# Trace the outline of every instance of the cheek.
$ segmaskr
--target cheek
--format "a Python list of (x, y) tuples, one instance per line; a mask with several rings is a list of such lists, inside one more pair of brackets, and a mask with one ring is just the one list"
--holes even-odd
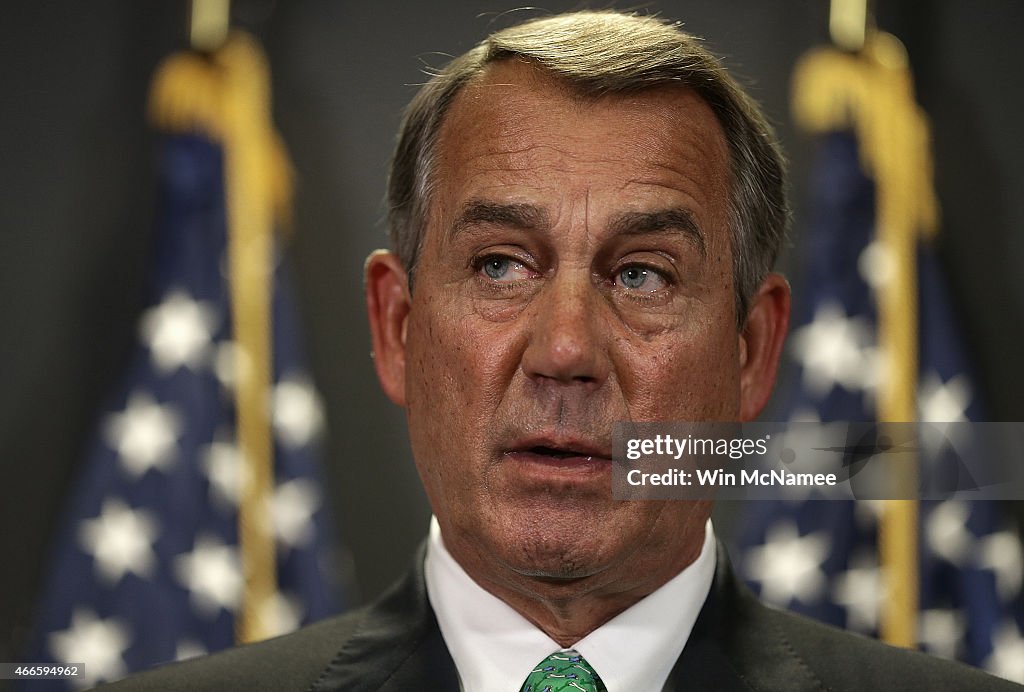
[[(465, 494), (465, 474), (459, 473), (460, 464), (455, 455), (464, 452), (464, 444), (457, 442), (465, 439), (464, 431), (468, 429), (469, 421), (464, 417), (453, 417), (452, 412), (460, 408), (468, 393), (465, 384), (469, 367), (460, 350), (466, 346), (450, 339), (450, 325), (444, 315), (435, 315), (434, 319), (410, 319), (407, 337), (406, 408), (408, 432), (414, 461), (433, 509), (448, 506), (444, 494), (452, 492)], [(428, 310), (413, 310), (415, 316), (433, 314)]]
[(410, 371), (407, 376), (407, 393), (410, 398), (410, 409), (414, 403), (420, 405), (419, 410), (430, 413), (429, 404), (453, 401), (476, 407), (493, 389), (487, 385), (495, 366), (494, 362), (498, 357), (494, 335), (479, 327), (480, 320), (455, 310), (436, 310), (429, 306), (415, 313), (425, 317), (410, 321), (407, 351)]
[[(413, 311), (415, 318), (410, 320), (407, 339), (407, 360), (406, 391), (410, 429), (415, 456), (425, 461), (434, 457), (446, 438), (441, 429), (456, 425), (459, 421), (445, 418), (446, 414), (471, 396), (471, 343), (458, 339), (454, 333), (454, 320), (442, 311), (435, 312), (429, 304)], [(446, 425), (438, 425), (443, 420), (447, 421)]]
[(691, 329), (683, 336), (677, 331), (639, 344), (631, 341), (622, 346), (621, 358), (631, 363), (631, 367), (618, 369), (624, 373), (623, 389), (627, 400), (632, 402), (631, 415), (634, 420), (663, 420), (698, 421), (707, 420), (735, 420), (739, 414), (739, 374), (738, 337), (732, 325), (716, 325), (713, 329), (706, 326)]
[(486, 433), (494, 427), (493, 417), (507, 380), (506, 353), (500, 346), (505, 341), (502, 334), (495, 334), (493, 326), (468, 311), (458, 309), (458, 303), (432, 299), (428, 296), (419, 296), (422, 303), (414, 305), (408, 329), (406, 389), (410, 434), (414, 455), (418, 462), (434, 468), (468, 464), (462, 460), (484, 445)]

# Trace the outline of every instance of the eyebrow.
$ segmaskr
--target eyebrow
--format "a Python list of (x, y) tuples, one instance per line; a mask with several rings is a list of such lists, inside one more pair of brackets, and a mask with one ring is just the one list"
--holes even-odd
[[(542, 208), (528, 203), (501, 203), (484, 200), (471, 200), (464, 204), (449, 232), (449, 239), (454, 238), (466, 229), (475, 225), (490, 224), (529, 230), (545, 230), (550, 225), (548, 212)], [(690, 211), (681, 207), (647, 212), (624, 212), (614, 216), (609, 225), (612, 236), (623, 235), (627, 236), (676, 232), (680, 232), (694, 242), (702, 256), (706, 256), (706, 244), (704, 234)]]
[(609, 224), (613, 235), (639, 235), (672, 232), (680, 232), (689, 238), (696, 245), (702, 256), (706, 256), (706, 243), (704, 233), (695, 220), (691, 212), (682, 208), (672, 208), (650, 212), (626, 212), (616, 215)]
[(539, 230), (549, 227), (549, 216), (543, 208), (527, 203), (501, 203), (482, 200), (471, 200), (464, 204), (449, 232), (450, 238), (454, 238), (467, 228), (475, 225), (486, 224), (505, 226), (529, 230)]

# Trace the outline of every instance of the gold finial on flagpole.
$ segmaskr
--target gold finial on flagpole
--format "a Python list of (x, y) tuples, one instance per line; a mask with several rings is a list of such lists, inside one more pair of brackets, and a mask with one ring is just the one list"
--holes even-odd
[(832, 41), (838, 47), (849, 52), (858, 52), (864, 47), (869, 25), (868, 0), (831, 0), (829, 16), (829, 30)]
[(226, 40), (230, 23), (230, 0), (191, 0), (191, 5), (189, 31), (189, 39), (191, 47), (195, 50), (206, 52), (214, 51), (223, 45)]

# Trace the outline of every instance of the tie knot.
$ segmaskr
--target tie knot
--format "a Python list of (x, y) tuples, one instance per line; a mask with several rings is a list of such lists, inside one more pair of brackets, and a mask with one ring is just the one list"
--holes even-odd
[(528, 676), (522, 687), (522, 692), (607, 692), (605, 685), (589, 663), (576, 650), (561, 650), (550, 655), (540, 662)]

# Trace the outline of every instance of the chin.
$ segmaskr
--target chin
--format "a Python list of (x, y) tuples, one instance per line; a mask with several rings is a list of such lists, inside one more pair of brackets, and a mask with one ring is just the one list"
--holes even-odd
[(534, 560), (519, 568), (511, 567), (518, 575), (536, 580), (546, 581), (556, 584), (572, 582), (591, 577), (603, 571), (603, 566), (599, 565), (577, 563), (570, 560), (559, 560), (555, 558)]
[[(576, 580), (590, 577), (603, 571), (610, 565), (618, 551), (619, 537), (607, 532), (608, 522), (552, 521), (550, 516), (547, 520), (505, 523), (493, 546), (496, 556), (512, 571), (522, 576), (560, 581)], [(594, 530), (600, 526), (604, 531)]]

